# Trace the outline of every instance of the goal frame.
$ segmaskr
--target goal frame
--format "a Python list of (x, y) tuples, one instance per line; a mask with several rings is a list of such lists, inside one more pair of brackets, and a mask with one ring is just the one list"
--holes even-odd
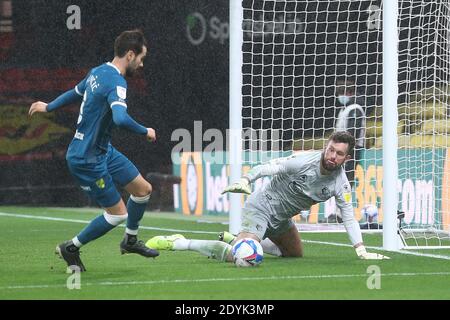
[[(409, 247), (401, 236), (397, 216), (397, 211), (399, 202), (397, 189), (398, 171), (398, 161), (397, 157), (398, 145), (397, 129), (399, 118), (397, 107), (399, 94), (398, 90), (399, 38), (398, 18), (399, 1), (389, 1), (383, 0), (381, 5), (383, 40), (382, 48), (383, 66), (382, 85), (383, 119), (382, 138), (383, 145), (382, 149), (383, 177), (383, 228), (382, 232), (383, 240), (383, 249), (390, 251), (397, 251), (401, 249), (421, 249), (426, 247)], [(230, 0), (229, 5), (230, 46), (229, 51), (230, 60), (229, 67), (229, 111), (230, 133), (229, 156), (229, 183), (237, 182), (240, 178), (242, 173), (242, 147), (243, 143), (241, 135), (242, 129), (242, 82), (243, 74), (242, 70), (243, 64), (243, 13), (242, 0)], [(239, 232), (242, 208), (241, 195), (231, 193), (230, 199), (229, 231), (235, 234)], [(443, 248), (448, 246), (439, 247), (427, 247), (430, 249)]]

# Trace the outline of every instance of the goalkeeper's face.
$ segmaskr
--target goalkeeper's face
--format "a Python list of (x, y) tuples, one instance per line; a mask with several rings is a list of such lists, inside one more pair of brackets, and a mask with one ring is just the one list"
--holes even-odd
[(146, 46), (143, 46), (143, 49), (141, 53), (137, 55), (132, 51), (129, 52), (130, 56), (127, 67), (126, 68), (126, 76), (133, 76), (136, 72), (138, 69), (143, 67), (143, 62), (145, 58), (147, 53), (147, 49)]
[(331, 140), (326, 147), (322, 155), (322, 165), (326, 170), (331, 171), (339, 169), (343, 165), (345, 161), (352, 157), (348, 154), (348, 144), (346, 143), (335, 142)]

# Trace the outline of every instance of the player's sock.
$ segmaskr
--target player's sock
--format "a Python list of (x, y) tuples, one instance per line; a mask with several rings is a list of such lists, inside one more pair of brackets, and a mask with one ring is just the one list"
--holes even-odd
[(227, 257), (232, 247), (232, 246), (224, 242), (213, 240), (198, 240), (180, 239), (174, 240), (173, 247), (174, 250), (189, 250), (198, 252), (206, 256), (222, 261), (227, 261)]
[[(128, 220), (127, 218), (126, 233), (129, 235), (128, 240), (131, 241), (134, 239), (137, 239), (137, 235), (139, 226), (139, 223), (143, 216), (148, 202), (150, 197), (150, 193), (149, 195), (142, 197), (138, 197), (131, 195), (127, 202)], [(136, 237), (129, 237), (134, 236)]]
[(66, 249), (68, 252), (73, 253), (79, 250), (79, 249), (83, 244), (80, 242), (79, 241), (77, 237), (75, 237), (67, 244)]
[(134, 230), (128, 230), (128, 227), (126, 230), (126, 234), (125, 238), (126, 244), (130, 245), (134, 245), (137, 241), (137, 235), (133, 234)]
[(282, 253), (278, 246), (274, 243), (268, 238), (266, 238), (260, 242), (261, 245), (263, 249), (263, 252), (269, 254), (277, 256), (282, 256)]
[[(96, 239), (102, 236), (127, 219), (127, 215), (111, 215), (104, 211), (103, 215), (97, 217), (88, 224), (76, 237), (79, 244), (84, 245), (91, 241)], [(79, 247), (75, 242), (74, 244)]]

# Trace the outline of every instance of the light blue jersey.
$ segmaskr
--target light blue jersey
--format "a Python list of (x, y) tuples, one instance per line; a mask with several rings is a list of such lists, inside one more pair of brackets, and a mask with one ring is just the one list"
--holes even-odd
[(66, 158), (89, 163), (97, 162), (98, 157), (106, 154), (110, 143), (112, 130), (115, 126), (112, 109), (115, 105), (123, 108), (127, 108), (126, 99), (127, 87), (127, 83), (117, 67), (109, 62), (92, 69), (87, 75), (75, 88), (76, 93), (83, 97), (78, 118), (76, 132), (67, 152)]

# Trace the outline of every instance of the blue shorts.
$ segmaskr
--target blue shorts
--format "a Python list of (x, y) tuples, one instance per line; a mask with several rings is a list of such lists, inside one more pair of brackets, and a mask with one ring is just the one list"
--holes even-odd
[(85, 192), (102, 207), (110, 207), (120, 202), (121, 196), (115, 185), (116, 183), (121, 186), (125, 186), (138, 176), (139, 172), (132, 162), (128, 158), (111, 146), (110, 146), (106, 155), (98, 157), (98, 161), (94, 163), (85, 163), (87, 161), (70, 158), (66, 160), (70, 171)]

